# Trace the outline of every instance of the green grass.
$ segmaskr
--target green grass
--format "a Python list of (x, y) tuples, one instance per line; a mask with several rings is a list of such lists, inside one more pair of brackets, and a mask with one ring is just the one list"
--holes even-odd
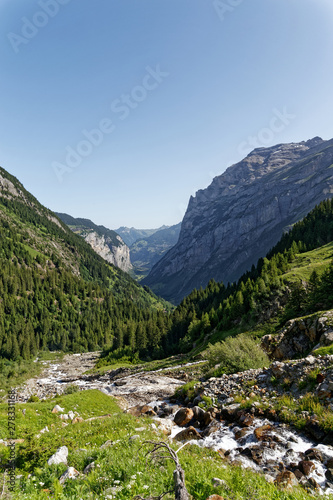
[(295, 260), (292, 264), (292, 268), (288, 272), (280, 277), (290, 282), (299, 281), (300, 279), (308, 281), (312, 272), (316, 270), (320, 276), (329, 264), (333, 256), (333, 241), (321, 247), (311, 251), (299, 254), (297, 254)]
[[(151, 426), (151, 420), (146, 417), (136, 418), (121, 411), (113, 399), (96, 390), (91, 390), (59, 397), (43, 402), (17, 405), (17, 437), (23, 437), (26, 441), (17, 447), (17, 474), (22, 476), (12, 499), (22, 499), (41, 500), (49, 498), (64, 499), (105, 499), (107, 495), (120, 500), (130, 500), (137, 494), (145, 497), (158, 495), (173, 488), (173, 480), (172, 476), (174, 465), (170, 460), (165, 460), (160, 463), (152, 463), (146, 456), (150, 446), (144, 444), (145, 440), (166, 440), (165, 436)], [(227, 465), (216, 452), (193, 445), (184, 447), (179, 453), (179, 459), (185, 472), (187, 488), (195, 500), (204, 500), (214, 493), (233, 500), (253, 499), (264, 500), (273, 498), (277, 500), (307, 500), (313, 497), (299, 488), (291, 492), (278, 489), (266, 482), (263, 476), (238, 467)], [(64, 464), (48, 466), (45, 461), (60, 447), (65, 445), (69, 448), (68, 465), (75, 467), (81, 474), (86, 465), (94, 461), (96, 467), (87, 475), (82, 475), (76, 480), (69, 480), (63, 487), (59, 482), (59, 478), (66, 468)], [(76, 409), (83, 418), (111, 414), (111, 416), (101, 419), (69, 425), (62, 427), (59, 416), (50, 412), (56, 402), (67, 411)], [(2, 432), (6, 432), (6, 405), (0, 405), (0, 426)], [(0, 450), (0, 457), (3, 463), (8, 459), (8, 449), (2, 446)], [(212, 483), (213, 476), (225, 480), (224, 484), (215, 488)], [(36, 434), (46, 424), (51, 431), (37, 438)], [(108, 440), (113, 440), (112, 446), (100, 448)], [(171, 500), (175, 495), (166, 495), (165, 500)], [(134, 440), (128, 439), (134, 435), (140, 436)], [(22, 413), (22, 408), (26, 408), (26, 417)], [(144, 431), (138, 431), (137, 427), (145, 427)], [(173, 446), (176, 450), (179, 444)]]
[(317, 356), (319, 355), (323, 356), (328, 355), (332, 355), (333, 353), (333, 344), (329, 345), (331, 346), (324, 346), (317, 349), (312, 353)]

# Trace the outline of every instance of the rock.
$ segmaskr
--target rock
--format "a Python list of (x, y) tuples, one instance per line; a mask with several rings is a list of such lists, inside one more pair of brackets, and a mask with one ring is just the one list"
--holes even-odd
[(58, 448), (56, 452), (48, 459), (47, 463), (48, 465), (64, 463), (65, 464), (67, 464), (68, 450), (67, 446), (63, 446), (59, 448)]
[(320, 338), (320, 342), (321, 346), (330, 346), (333, 342), (333, 330), (329, 329), (329, 330), (322, 334), (322, 335)]
[(294, 473), (290, 471), (286, 470), (284, 470), (278, 474), (275, 480), (275, 484), (286, 488), (291, 488), (298, 485), (298, 482), (296, 477)]
[(150, 405), (138, 405), (128, 409), (127, 412), (136, 417), (143, 416), (141, 415), (152, 416), (156, 416), (156, 414)]
[(75, 418), (75, 415), (73, 411), (69, 411), (68, 414), (69, 419), (72, 420)]
[(244, 427), (249, 427), (253, 425), (254, 417), (251, 415), (247, 413), (243, 414), (242, 414), (238, 420), (239, 424), (243, 426)]
[(63, 412), (64, 410), (64, 408), (62, 408), (58, 405), (55, 405), (55, 406), (52, 411), (52, 413), (54, 413)]
[(107, 440), (107, 441), (99, 447), (102, 449), (103, 449), (113, 445), (115, 443), (111, 440)]
[(212, 495), (209, 496), (209, 498), (208, 496), (206, 500), (224, 500), (224, 497), (219, 496), (221, 495), (214, 494)]
[(86, 466), (83, 471), (84, 474), (87, 474), (92, 471), (95, 467), (95, 462), (92, 462)]
[(68, 468), (62, 475), (59, 480), (60, 484), (64, 484), (67, 479), (75, 479), (79, 476), (79, 472), (73, 467), (68, 467)]
[(318, 373), (316, 378), (316, 382), (319, 384), (323, 382), (325, 378), (325, 375), (321, 373)]
[(82, 417), (78, 416), (76, 417), (72, 420), (72, 424), (74, 424), (84, 422), (84, 419)]
[[(323, 458), (322, 453), (317, 449), (311, 448), (307, 450), (306, 449), (305, 454), (307, 460), (318, 460), (319, 462), (323, 462)], [(332, 464), (333, 466), (333, 462), (332, 460)]]
[(220, 418), (221, 421), (222, 419), (225, 420), (232, 421), (237, 413), (240, 409), (240, 404), (232, 404), (230, 405), (222, 408), (219, 414), (219, 415), (216, 416)]
[(181, 427), (186, 426), (192, 419), (194, 415), (193, 410), (189, 408), (182, 408), (175, 414), (174, 419), (175, 424)]
[(202, 437), (200, 434), (194, 427), (191, 426), (179, 432), (174, 438), (175, 440), (180, 441), (186, 441), (194, 439), (201, 439)]
[(130, 437), (129, 436), (129, 441), (134, 441), (140, 439), (140, 436), (138, 435), (134, 435)]
[(205, 437), (206, 437), (219, 430), (220, 426), (220, 424), (216, 421), (213, 420), (204, 430), (202, 433), (202, 436)]
[(114, 384), (116, 387), (121, 386), (123, 386), (127, 384), (127, 382), (128, 381), (124, 380), (119, 379), (121, 380), (116, 380), (114, 383)]
[(327, 480), (333, 482), (333, 468), (327, 468), (326, 473), (325, 471), (325, 476)]
[(317, 423), (309, 422), (308, 422), (305, 427), (305, 429), (315, 440), (319, 442), (320, 441), (325, 437), (325, 432), (321, 429)]
[(257, 428), (254, 431), (254, 433), (256, 437), (259, 441), (264, 441), (267, 436), (268, 432), (272, 429), (272, 426), (267, 424)]
[(246, 428), (240, 429), (239, 428), (236, 430), (234, 430), (235, 435), (235, 439), (238, 440), (239, 440), (245, 436), (247, 434), (248, 430)]
[(155, 418), (155, 420), (159, 426), (159, 428), (162, 432), (162, 433), (166, 435), (170, 435), (172, 433), (173, 423), (171, 420), (167, 419)]
[(308, 476), (315, 468), (315, 464), (311, 461), (305, 460), (303, 460), (299, 462), (298, 467), (301, 472), (305, 475)]
[(222, 486), (227, 489), (229, 489), (227, 484), (226, 481), (218, 478), (212, 478), (212, 482), (214, 487)]
[(281, 362), (277, 361), (276, 361), (271, 364), (271, 368), (272, 372), (275, 377), (280, 378), (284, 375), (285, 371), (284, 373), (285, 364)]
[(265, 474), (264, 477), (266, 481), (267, 482), (271, 484), (274, 484), (275, 478), (272, 476), (268, 474)]

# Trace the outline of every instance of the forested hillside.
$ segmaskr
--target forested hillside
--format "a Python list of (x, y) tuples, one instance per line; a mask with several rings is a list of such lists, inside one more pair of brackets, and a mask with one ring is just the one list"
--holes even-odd
[(118, 349), (128, 345), (134, 353), (139, 345), (142, 353), (148, 344), (156, 356), (167, 327), (168, 318), (166, 311), (169, 305), (160, 301), (148, 289), (144, 289), (125, 273), (108, 264), (92, 250), (84, 240), (70, 231), (54, 214), (44, 207), (11, 175), (1, 168), (0, 173), (0, 356), (9, 359), (28, 358), (36, 354), (39, 349), (61, 349), (68, 351), (92, 350), (108, 345)]
[[(282, 322), (291, 317), (319, 310), (324, 310), (333, 307), (333, 246), (328, 244), (333, 241), (333, 200), (326, 200), (317, 205), (304, 219), (296, 224), (277, 244), (264, 259), (259, 259), (257, 266), (252, 266), (251, 270), (243, 275), (237, 283), (224, 285), (211, 280), (205, 289), (195, 290), (183, 300), (173, 313), (172, 327), (168, 334), (168, 342), (172, 351), (180, 348), (183, 352), (192, 348), (194, 342), (202, 342), (206, 336), (214, 332), (215, 338), (220, 340), (230, 333), (246, 331), (261, 324), (267, 329), (267, 323), (271, 318), (279, 317)], [(322, 251), (318, 257), (314, 250), (321, 247)], [(301, 254), (305, 263), (299, 262)]]

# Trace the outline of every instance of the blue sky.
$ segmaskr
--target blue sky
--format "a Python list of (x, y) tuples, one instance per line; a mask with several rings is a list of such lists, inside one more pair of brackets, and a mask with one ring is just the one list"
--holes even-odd
[(190, 195), (210, 184), (213, 177), (244, 157), (255, 145), (268, 146), (282, 142), (298, 142), (318, 135), (326, 139), (333, 138), (333, 64), (333, 0), (25, 0), (0, 0), (0, 110), (0, 164), (19, 179), (43, 204), (55, 211), (66, 212), (76, 217), (85, 217), (111, 228), (123, 225), (145, 228), (177, 223), (183, 218)]

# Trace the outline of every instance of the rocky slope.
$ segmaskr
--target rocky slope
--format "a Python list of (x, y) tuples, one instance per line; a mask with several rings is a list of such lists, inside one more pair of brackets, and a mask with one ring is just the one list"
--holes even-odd
[(146, 276), (152, 268), (162, 257), (165, 253), (177, 243), (179, 236), (181, 224), (180, 223), (176, 225), (168, 227), (164, 227), (158, 230), (153, 234), (144, 238), (141, 238), (133, 243), (130, 247), (131, 260), (135, 269), (137, 275)]
[(67, 214), (57, 213), (59, 218), (72, 229), (72, 231), (84, 238), (87, 243), (89, 243), (95, 252), (108, 262), (112, 264), (126, 272), (129, 272), (132, 268), (130, 257), (130, 251), (128, 247), (117, 233), (103, 226), (98, 226), (88, 219), (74, 218)]
[(307, 214), (315, 205), (324, 199), (332, 197), (333, 189), (333, 140), (324, 141), (318, 137), (305, 142), (278, 145), (273, 147), (256, 149), (240, 162), (230, 167), (221, 175), (215, 178), (209, 187), (196, 193), (195, 197), (190, 199), (187, 211), (184, 217), (178, 242), (154, 267), (143, 283), (149, 286), (157, 293), (171, 301), (178, 302), (194, 288), (206, 285), (211, 278), (227, 283), (238, 279), (243, 272), (247, 270), (276, 243), (284, 231)]

